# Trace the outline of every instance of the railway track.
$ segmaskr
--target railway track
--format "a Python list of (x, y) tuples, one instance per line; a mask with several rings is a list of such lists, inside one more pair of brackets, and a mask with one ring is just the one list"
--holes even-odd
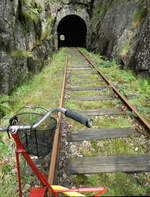
[[(77, 174), (91, 174), (123, 172), (128, 172), (132, 173), (139, 172), (150, 172), (150, 154), (146, 152), (145, 146), (142, 151), (138, 146), (138, 140), (148, 140), (150, 127), (150, 125), (128, 101), (128, 99), (132, 99), (135, 95), (126, 95), (126, 97), (120, 94), (119, 90), (119, 86), (114, 86), (94, 65), (82, 52), (76, 49), (67, 49), (67, 59), (65, 65), (65, 70), (60, 107), (62, 106), (71, 108), (89, 117), (95, 121), (92, 129), (86, 129), (77, 124), (72, 123), (74, 122), (65, 123), (61, 126), (61, 118), (59, 115), (58, 128), (56, 132), (53, 147), (49, 172), (49, 183), (53, 185), (56, 180), (60, 185), (59, 178), (60, 171), (68, 177), (62, 178), (64, 183), (60, 184), (65, 184), (64, 179), (72, 179), (72, 175)], [(122, 151), (120, 146), (128, 143), (130, 151), (126, 148)], [(129, 116), (128, 110), (135, 114), (136, 114), (136, 120)], [(61, 148), (60, 152), (61, 162), (57, 161), (59, 145)], [(113, 148), (115, 143), (118, 143), (118, 150)], [(55, 176), (56, 163), (57, 165), (57, 180)], [(63, 140), (59, 140), (59, 136), (63, 136)], [(112, 124), (107, 125), (110, 120)], [(141, 125), (139, 130), (138, 124)], [(60, 145), (58, 141), (62, 141)]]

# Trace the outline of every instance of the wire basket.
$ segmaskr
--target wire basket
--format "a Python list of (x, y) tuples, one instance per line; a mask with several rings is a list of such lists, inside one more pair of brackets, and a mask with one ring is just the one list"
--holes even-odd
[[(24, 147), (28, 153), (37, 156), (44, 156), (48, 154), (51, 150), (55, 131), (56, 129), (57, 121), (56, 119), (52, 117), (49, 117), (35, 129), (33, 129), (21, 131), (18, 132), (19, 136), (20, 139)], [(22, 125), (32, 125), (40, 120), (44, 115), (45, 114), (30, 112), (25, 112), (23, 113), (17, 114), (13, 117), (10, 120), (10, 124), (17, 125), (15, 124)]]

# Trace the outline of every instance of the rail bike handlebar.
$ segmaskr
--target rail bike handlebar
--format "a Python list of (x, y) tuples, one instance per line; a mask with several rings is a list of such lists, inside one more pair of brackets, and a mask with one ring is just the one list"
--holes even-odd
[(92, 120), (87, 118), (88, 117), (85, 117), (76, 112), (73, 111), (69, 109), (67, 109), (65, 113), (65, 116), (72, 118), (72, 119), (77, 121), (86, 126), (89, 128), (92, 127)]
[(79, 113), (73, 111), (69, 109), (57, 107), (58, 108), (51, 109), (36, 123), (32, 125), (11, 125), (8, 127), (0, 127), (0, 132), (11, 131), (13, 133), (14, 133), (20, 130), (28, 130), (32, 128), (33, 129), (37, 128), (41, 123), (49, 117), (49, 115), (53, 113), (54, 112), (60, 112), (64, 114), (65, 116), (77, 121), (86, 126), (90, 128), (91, 126), (92, 128), (92, 120), (79, 114)]

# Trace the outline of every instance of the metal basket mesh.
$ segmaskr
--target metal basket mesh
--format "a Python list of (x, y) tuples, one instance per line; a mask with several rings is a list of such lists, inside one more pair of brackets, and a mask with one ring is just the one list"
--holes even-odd
[[(20, 139), (24, 147), (28, 153), (33, 155), (40, 156), (44, 156), (46, 155), (51, 151), (54, 135), (56, 128), (57, 123), (56, 119), (52, 117), (48, 117), (40, 126), (35, 129), (27, 130), (18, 132)], [(43, 116), (43, 114), (30, 112), (26, 112), (15, 115), (13, 118), (10, 119), (15, 120), (15, 124), (22, 125), (32, 125), (40, 120)]]

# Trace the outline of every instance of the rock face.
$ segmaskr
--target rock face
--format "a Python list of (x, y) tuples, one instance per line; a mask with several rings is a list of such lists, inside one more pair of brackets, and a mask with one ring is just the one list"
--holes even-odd
[(51, 54), (53, 51), (58, 49), (58, 40), (57, 29), (58, 25), (62, 18), (68, 15), (76, 15), (80, 17), (85, 21), (87, 28), (87, 48), (90, 44), (91, 31), (88, 27), (90, 19), (90, 8), (89, 0), (47, 0), (1, 0), (0, 3), (0, 94), (7, 94), (11, 92), (16, 86), (24, 82), (26, 78), (32, 74), (40, 71), (43, 65), (43, 63), (48, 54)]
[(23, 82), (31, 73), (35, 73), (40, 71), (42, 67), (47, 54), (52, 52), (52, 44), (50, 35), (51, 31), (50, 25), (52, 20), (49, 7), (49, 3), (45, 3), (45, 1), (41, 0), (1, 0), (0, 3), (0, 94), (5, 93), (10, 93), (12, 89)]
[(111, 59), (116, 58), (117, 62), (122, 64), (126, 67), (132, 68), (138, 72), (143, 72), (149, 75), (150, 73), (150, 38), (149, 40), (150, 32), (150, 11), (149, 13), (150, 5), (150, 1), (148, 0), (104, 0), (98, 1), (100, 0), (95, 0), (93, 7), (93, 13), (91, 21), (91, 25), (93, 30), (92, 36), (91, 49), (92, 50), (101, 54)]

